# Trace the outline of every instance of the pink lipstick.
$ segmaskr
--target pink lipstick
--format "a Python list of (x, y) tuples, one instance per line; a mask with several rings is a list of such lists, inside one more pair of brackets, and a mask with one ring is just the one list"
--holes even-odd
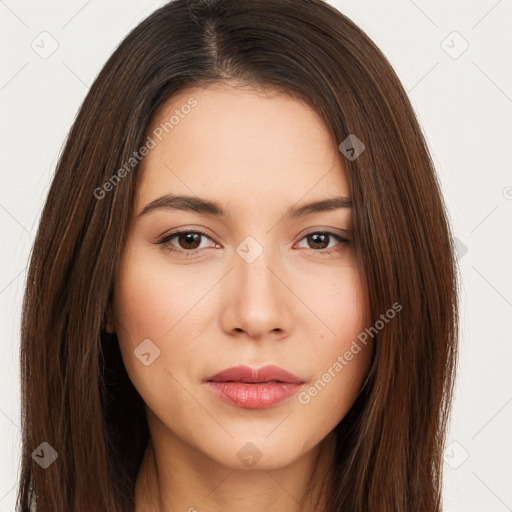
[(304, 380), (281, 368), (271, 365), (256, 370), (244, 365), (226, 369), (214, 375), (205, 378), (204, 381), (215, 395), (227, 402), (242, 408), (261, 409), (270, 407), (295, 394), (304, 384)]

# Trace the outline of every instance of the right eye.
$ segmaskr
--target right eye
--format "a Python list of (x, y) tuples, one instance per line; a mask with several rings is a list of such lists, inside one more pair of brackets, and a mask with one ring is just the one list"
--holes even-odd
[[(161, 245), (166, 251), (184, 254), (188, 256), (190, 254), (195, 254), (200, 248), (202, 238), (212, 239), (207, 234), (199, 230), (181, 230), (166, 235), (159, 240), (156, 244)], [(182, 247), (177, 247), (170, 242), (176, 238)]]

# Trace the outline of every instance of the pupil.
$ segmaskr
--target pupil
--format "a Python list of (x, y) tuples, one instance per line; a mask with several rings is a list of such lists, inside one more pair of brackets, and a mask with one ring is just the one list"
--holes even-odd
[[(198, 247), (199, 243), (196, 242), (200, 239), (200, 235), (199, 235), (195, 233), (189, 233), (183, 236), (184, 239), (185, 237), (185, 244), (193, 244), (195, 243), (194, 247), (187, 247), (185, 248), (193, 249)], [(194, 238), (195, 236), (196, 240), (194, 242)]]
[[(324, 242), (327, 238), (328, 237), (324, 234), (320, 234), (314, 234), (309, 236), (313, 239), (313, 244), (323, 244), (323, 246), (319, 248), (324, 248), (328, 245)], [(320, 237), (324, 240), (323, 242), (320, 240), (321, 241), (315, 240), (319, 237)]]

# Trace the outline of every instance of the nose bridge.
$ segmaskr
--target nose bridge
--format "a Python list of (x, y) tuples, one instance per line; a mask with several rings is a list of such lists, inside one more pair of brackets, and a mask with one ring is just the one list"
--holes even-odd
[(261, 305), (267, 304), (275, 299), (275, 294), (280, 292), (276, 277), (270, 269), (279, 268), (280, 264), (277, 258), (277, 251), (269, 245), (272, 237), (267, 237), (265, 245), (252, 237), (247, 237), (239, 245), (236, 250), (237, 254), (235, 261), (235, 273), (238, 285), (243, 295), (252, 301), (261, 302)]
[[(278, 277), (284, 267), (279, 259), (279, 251), (275, 248), (268, 246), (272, 237), (268, 236), (265, 245), (252, 237), (248, 237), (242, 241), (236, 249), (233, 262), (234, 268), (231, 278), (232, 291), (230, 295), (230, 308), (233, 312), (232, 321), (236, 322), (231, 327), (242, 329), (253, 336), (257, 336), (276, 329), (282, 329), (287, 330), (287, 309), (289, 302), (284, 295), (289, 292)], [(281, 277), (285, 283), (287, 278)]]

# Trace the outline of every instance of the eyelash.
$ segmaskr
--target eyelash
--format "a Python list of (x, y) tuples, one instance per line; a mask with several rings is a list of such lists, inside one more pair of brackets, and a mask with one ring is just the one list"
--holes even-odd
[[(180, 253), (188, 256), (201, 250), (199, 248), (188, 250), (181, 249), (171, 246), (169, 242), (180, 235), (189, 234), (196, 234), (201, 235), (211, 240), (211, 238), (204, 232), (198, 229), (186, 230), (173, 232), (165, 236), (155, 243), (157, 245), (162, 245), (162, 249), (172, 253)], [(299, 242), (310, 235), (321, 234), (331, 236), (340, 242), (342, 246), (345, 246), (351, 244), (349, 240), (331, 231), (325, 230), (327, 231), (313, 231), (305, 234)], [(335, 248), (316, 250), (318, 249), (307, 249), (307, 250), (324, 255), (329, 255), (335, 252), (339, 252), (343, 250), (344, 247), (339, 248), (333, 247)]]

